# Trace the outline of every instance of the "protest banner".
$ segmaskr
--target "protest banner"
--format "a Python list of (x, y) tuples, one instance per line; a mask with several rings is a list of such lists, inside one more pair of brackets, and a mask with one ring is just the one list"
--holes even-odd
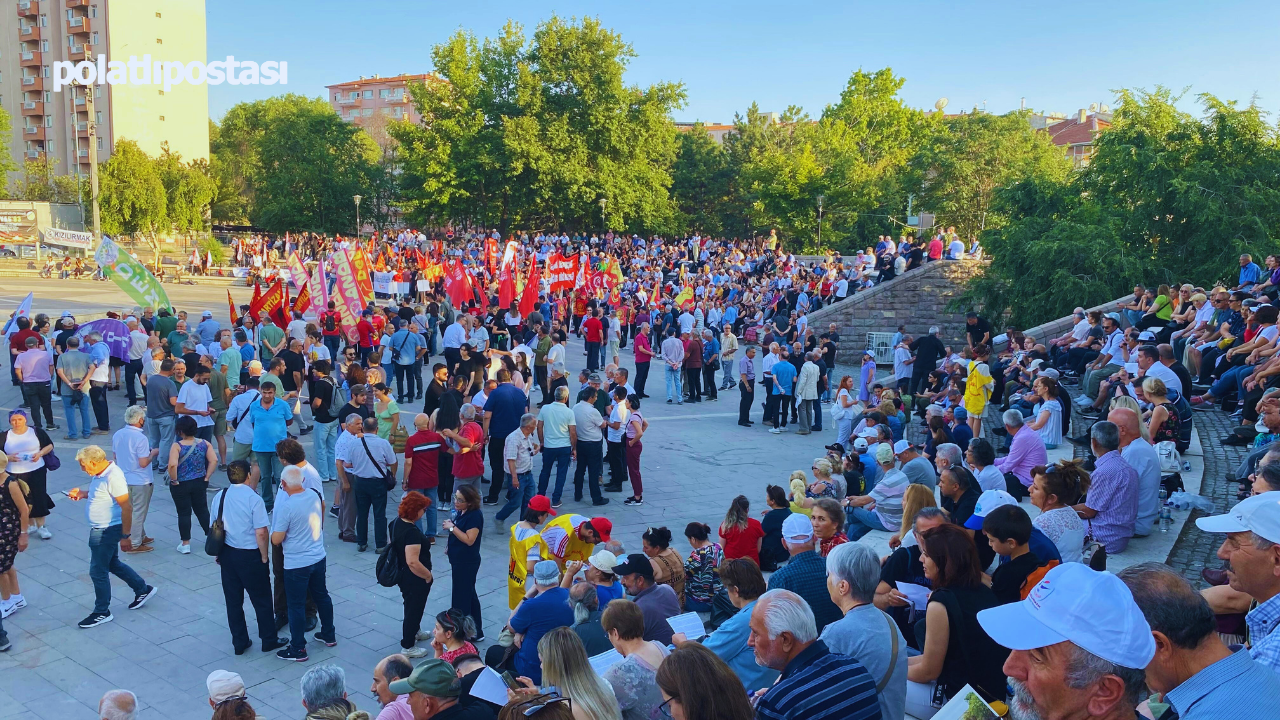
[(565, 290), (570, 290), (574, 288), (578, 269), (579, 259), (577, 255), (567, 257), (557, 252), (548, 257), (546, 270), (550, 286), (550, 292), (555, 293)]
[(358, 337), (355, 328), (364, 306), (361, 289), (352, 260), (352, 253), (348, 250), (339, 250), (333, 254), (333, 272), (335, 279), (334, 292), (331, 298), (335, 303), (335, 309), (339, 314), (343, 330), (352, 342), (358, 342)]
[(161, 283), (142, 263), (121, 248), (108, 236), (104, 235), (95, 254), (95, 261), (107, 277), (111, 279), (139, 305), (158, 310), (162, 308), (172, 309), (172, 305)]

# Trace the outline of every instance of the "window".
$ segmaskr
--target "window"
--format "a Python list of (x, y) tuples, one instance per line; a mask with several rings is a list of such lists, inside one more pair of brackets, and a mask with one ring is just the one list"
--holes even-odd
[(365, 90), (362, 96), (366, 99), (371, 99), (373, 98), (373, 94), (372, 90)]
[(52, 140), (48, 140), (46, 145), (48, 152), (52, 154), (55, 150), (55, 142)]
[(372, 115), (372, 108), (366, 108), (361, 111), (362, 115), (367, 117)]
[(393, 116), (398, 119), (403, 116), (403, 109), (400, 107), (396, 107), (394, 110)]
[(91, 32), (91, 39), (89, 44), (96, 46), (99, 41), (99, 35), (97, 31)]
[(67, 39), (68, 45), (68, 47), (74, 47), (75, 43), (74, 36), (68, 35)]
[(390, 91), (387, 89), (381, 89), (379, 92), (379, 97), (384, 99), (388, 97)]
[(50, 66), (46, 65), (42, 67), (42, 77), (46, 78), (50, 78)]
[(94, 95), (95, 99), (101, 97), (102, 91), (102, 85), (95, 85), (94, 90)]
[(98, 16), (97, 5), (91, 5), (89, 11), (89, 18), (95, 18)]
[(44, 91), (43, 94), (43, 102), (47, 102), (46, 103), (51, 101), (51, 93), (48, 91)]
[(39, 27), (48, 27), (48, 20), (47, 15), (42, 14), (40, 17)]
[(50, 48), (49, 41), (47, 40), (42, 40), (41, 45), (41, 52), (48, 52)]
[(97, 149), (100, 151), (104, 150), (104, 141), (102, 137), (97, 137)]
[(73, 9), (68, 8), (66, 11), (67, 19), (70, 20), (74, 19), (75, 15)]
[(354, 100), (359, 98), (359, 92), (357, 91), (351, 91), (349, 95), (349, 99)]
[(96, 123), (101, 124), (103, 121), (103, 116), (101, 111), (97, 111), (95, 112), (96, 118)]
[(44, 127), (51, 128), (53, 119), (51, 115), (45, 115), (44, 118)]

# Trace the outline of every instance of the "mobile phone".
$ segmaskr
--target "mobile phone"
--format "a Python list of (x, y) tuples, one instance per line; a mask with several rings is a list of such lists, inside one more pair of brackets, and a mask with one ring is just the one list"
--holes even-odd
[(504, 671), (502, 674), (502, 678), (507, 687), (513, 690), (519, 690), (522, 686), (509, 671)]

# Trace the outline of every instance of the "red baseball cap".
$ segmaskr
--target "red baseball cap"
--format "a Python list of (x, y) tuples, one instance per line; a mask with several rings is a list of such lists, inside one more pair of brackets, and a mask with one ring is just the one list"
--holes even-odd
[(545, 512), (553, 515), (557, 514), (552, 507), (549, 499), (543, 495), (533, 495), (529, 501), (528, 508), (538, 512)]
[(612, 522), (608, 519), (604, 517), (594, 517), (589, 520), (592, 528), (600, 538), (602, 542), (609, 542), (611, 539), (610, 535), (613, 527)]

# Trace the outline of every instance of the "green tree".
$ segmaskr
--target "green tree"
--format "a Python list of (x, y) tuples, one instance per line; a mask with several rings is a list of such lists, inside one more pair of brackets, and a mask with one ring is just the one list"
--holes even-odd
[(215, 190), (215, 183), (209, 176), (209, 165), (206, 161), (198, 160), (191, 163), (183, 163), (180, 155), (170, 152), (167, 143), (162, 143), (162, 155), (155, 160), (157, 171), (166, 192), (166, 213), (170, 228), (177, 233), (189, 235), (207, 230), (209, 225), (207, 215)]
[(731, 213), (732, 177), (729, 155), (725, 148), (710, 137), (702, 123), (698, 122), (679, 135), (677, 156), (672, 171), (671, 193), (681, 215), (680, 220), (681, 229), (697, 231), (704, 234), (719, 235), (725, 233), (727, 216)]
[(1059, 148), (1053, 145), (1048, 134), (1034, 130), (1029, 123), (1029, 110), (998, 115), (975, 112), (944, 120), (921, 148), (912, 162), (911, 182), (918, 188), (916, 200), (922, 208), (934, 212), (939, 225), (956, 227), (960, 237), (973, 238), (982, 230), (1001, 226), (1007, 219), (993, 211), (996, 190), (1032, 176), (1060, 182), (1071, 174), (1071, 165)]
[(677, 142), (670, 112), (684, 103), (684, 90), (679, 84), (659, 83), (646, 88), (624, 85), (623, 74), (635, 50), (593, 18), (566, 22), (554, 16), (539, 25), (530, 41), (518, 24), (509, 21), (499, 36), (482, 41), (462, 30), (432, 51), (436, 71), (443, 80), (411, 86), (411, 98), (424, 119), (420, 125), (392, 124), (390, 133), (403, 147), (405, 206), (416, 221), (460, 221), (501, 228), (598, 228), (599, 198), (605, 198), (609, 225), (622, 230), (674, 229), (677, 212), (669, 192)]
[(54, 175), (47, 159), (25, 160), (21, 175), (11, 182), (9, 189), (10, 196), (16, 199), (41, 202), (68, 203), (79, 203), (81, 199), (81, 180), (73, 175)]
[(101, 226), (103, 232), (110, 235), (143, 234), (152, 237), (168, 229), (166, 191), (155, 162), (150, 158), (132, 140), (122, 139), (116, 143), (112, 155), (102, 166), (99, 173)]

